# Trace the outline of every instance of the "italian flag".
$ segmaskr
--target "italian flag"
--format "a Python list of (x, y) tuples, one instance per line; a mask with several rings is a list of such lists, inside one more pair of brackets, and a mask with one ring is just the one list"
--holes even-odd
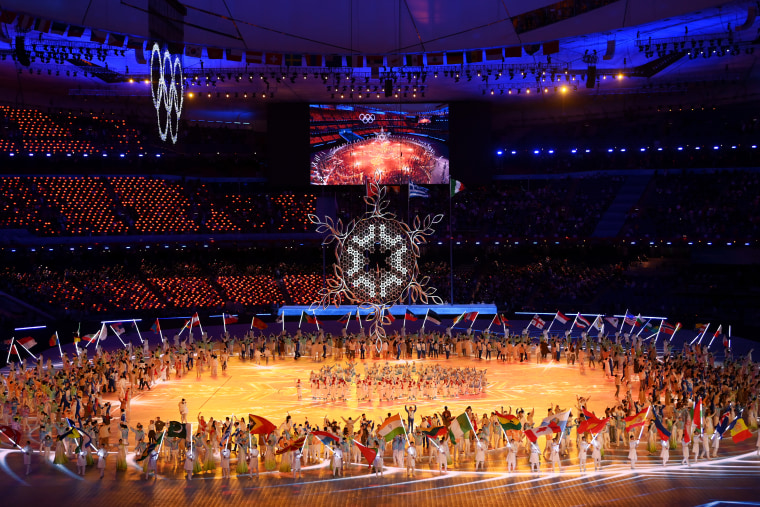
[(459, 439), (464, 437), (468, 432), (473, 430), (471, 423), (466, 413), (463, 413), (451, 421), (449, 428), (450, 437), (453, 443), (459, 442)]
[(464, 190), (465, 188), (462, 182), (459, 181), (454, 179), (450, 179), (450, 193), (451, 197)]
[(378, 435), (382, 437), (387, 442), (392, 440), (396, 436), (405, 434), (403, 422), (399, 414), (390, 417), (384, 421), (377, 431)]

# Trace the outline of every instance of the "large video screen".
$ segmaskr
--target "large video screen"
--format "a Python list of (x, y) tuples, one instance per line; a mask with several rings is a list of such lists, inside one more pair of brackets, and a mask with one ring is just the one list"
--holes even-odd
[(403, 184), (411, 182), (418, 184), (445, 184), (449, 182), (449, 109), (448, 104), (381, 104), (363, 105), (324, 104), (310, 106), (311, 185), (359, 185), (369, 181), (377, 181), (382, 184)]

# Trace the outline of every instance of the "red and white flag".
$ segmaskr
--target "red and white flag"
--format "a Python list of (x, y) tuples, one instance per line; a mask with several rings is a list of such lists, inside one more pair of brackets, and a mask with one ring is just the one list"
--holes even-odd
[(185, 323), (185, 327), (193, 327), (200, 326), (200, 322), (199, 317), (197, 312)]
[(17, 340), (17, 342), (27, 348), (30, 348), (36, 345), (37, 345), (36, 339), (35, 341), (33, 337), (25, 337)]
[(536, 314), (534, 316), (531, 321), (531, 325), (532, 325), (539, 329), (543, 329), (545, 325), (546, 324), (544, 320), (542, 319)]
[(579, 314), (578, 314), (576, 318), (575, 326), (582, 328), (586, 328), (590, 327), (590, 322), (585, 318)]
[(560, 323), (565, 324), (569, 321), (569, 318), (565, 315), (559, 311), (558, 310), (555, 316), (555, 320), (559, 321)]
[(539, 437), (546, 436), (550, 438), (552, 437), (554, 433), (553, 429), (548, 426), (540, 426), (540, 427), (529, 429), (524, 432), (526, 436), (531, 442), (536, 443)]
[(540, 426), (546, 426), (552, 429), (553, 432), (556, 433), (563, 431), (566, 426), (568, 421), (571, 416), (571, 411), (568, 410), (559, 414), (548, 416), (543, 420)]

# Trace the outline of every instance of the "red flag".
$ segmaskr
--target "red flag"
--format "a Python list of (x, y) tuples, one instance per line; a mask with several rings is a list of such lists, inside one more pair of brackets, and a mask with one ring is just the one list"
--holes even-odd
[(261, 434), (268, 435), (276, 430), (276, 426), (272, 423), (263, 417), (254, 415), (249, 413), (249, 421), (253, 423), (253, 428), (250, 430), (250, 434), (254, 435), (257, 434)]
[(737, 422), (731, 430), (731, 434), (733, 442), (737, 444), (753, 436), (742, 419), (738, 418)]
[(529, 429), (524, 432), (526, 436), (531, 442), (535, 443), (539, 437), (544, 436), (553, 436), (554, 432), (552, 428), (548, 426), (543, 426), (535, 428)]
[(355, 440), (353, 440), (354, 445), (356, 445), (358, 449), (363, 456), (367, 461), (369, 466), (371, 466), (377, 454), (377, 449), (372, 449), (365, 446)]
[(296, 440), (282, 448), (277, 449), (275, 453), (276, 455), (280, 455), (286, 452), (299, 449), (303, 447), (305, 439), (305, 437), (301, 437)]
[(268, 327), (266, 323), (262, 320), (258, 318), (255, 316), (253, 316), (251, 326), (256, 328), (260, 330), (266, 329)]
[(255, 64), (263, 64), (263, 52), (248, 51), (246, 50), (245, 57), (246, 59), (246, 63)]
[(7, 425), (0, 425), (0, 432), (10, 439), (18, 446), (22, 436), (20, 432)]
[(49, 341), (49, 346), (52, 347), (56, 346), (57, 342), (57, 337), (54, 333), (54, 335), (52, 335)]
[(223, 314), (224, 323), (227, 324), (233, 324), (238, 322), (238, 318), (239, 317), (228, 314)]
[(693, 422), (696, 427), (700, 429), (702, 428), (702, 401), (700, 397), (694, 407)]
[(492, 61), (495, 60), (503, 60), (503, 48), (495, 48), (491, 49), (486, 49), (485, 52), (486, 60)]
[(413, 322), (418, 320), (418, 317), (412, 312), (408, 309), (407, 309), (405, 313), (405, 320), (407, 320)]
[(691, 442), (691, 440), (689, 432), (689, 425), (687, 424), (684, 425), (683, 441), (687, 444)]
[(577, 428), (577, 433), (580, 434), (587, 432), (589, 432), (593, 434), (597, 434), (603, 430), (610, 418), (609, 417), (604, 419), (590, 418), (580, 422)]
[(283, 55), (278, 53), (267, 53), (266, 56), (266, 64), (269, 65), (282, 65), (283, 59)]
[(436, 65), (436, 66), (444, 64), (444, 60), (443, 53), (439, 52), (440, 53), (427, 53), (426, 57), (427, 65)]
[(646, 417), (648, 412), (648, 408), (631, 416), (625, 417), (624, 420), (626, 424), (626, 432), (628, 432), (632, 429), (638, 427), (644, 426), (646, 422)]
[(185, 327), (193, 327), (200, 326), (200, 322), (199, 317), (197, 312), (185, 323)]

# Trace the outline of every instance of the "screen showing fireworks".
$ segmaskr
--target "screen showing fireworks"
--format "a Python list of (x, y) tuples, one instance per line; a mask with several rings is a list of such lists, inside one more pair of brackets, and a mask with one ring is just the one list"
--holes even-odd
[(369, 181), (377, 181), (381, 184), (403, 184), (411, 182), (418, 184), (445, 184), (449, 182), (449, 108), (447, 104), (383, 104), (361, 105), (324, 104), (310, 106), (311, 185), (359, 185)]

